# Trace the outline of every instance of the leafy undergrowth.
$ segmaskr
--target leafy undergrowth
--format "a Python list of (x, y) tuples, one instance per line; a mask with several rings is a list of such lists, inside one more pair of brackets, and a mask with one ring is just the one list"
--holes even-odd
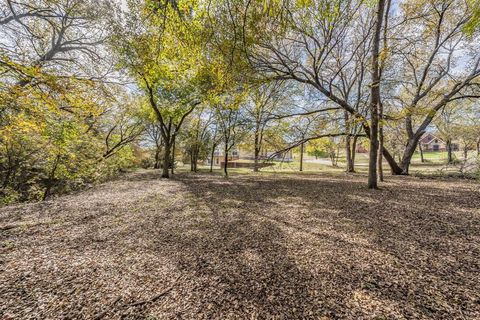
[(368, 191), (363, 176), (281, 175), (239, 175), (229, 179), (207, 174), (179, 174), (168, 182), (151, 170), (128, 175), (124, 180), (110, 182), (81, 193), (67, 196), (43, 203), (11, 206), (0, 209), (1, 260), (0, 269), (0, 319), (15, 319), (283, 319), (391, 318), (396, 319), (480, 319), (479, 265), (480, 261), (480, 206), (479, 185), (469, 181), (437, 181), (412, 178), (389, 178), (381, 191)]

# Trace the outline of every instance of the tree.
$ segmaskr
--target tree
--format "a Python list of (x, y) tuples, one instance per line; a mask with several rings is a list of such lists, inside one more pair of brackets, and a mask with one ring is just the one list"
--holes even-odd
[(468, 22), (465, 26), (464, 29), (465, 30), (467, 34), (473, 34), (473, 32), (477, 29), (480, 24), (480, 1), (478, 0), (468, 0), (472, 13)]
[[(32, 1), (26, 0), (18, 1), (6, 0), (6, 7), (4, 7), (0, 21), (2, 28), (0, 32), (0, 48), (5, 52), (9, 52), (10, 59), (24, 65), (63, 77), (71, 77), (94, 80), (100, 80), (108, 73), (112, 63), (101, 47), (111, 31), (110, 22), (106, 17), (117, 10), (109, 1), (62, 0), (56, 1), (50, 0)], [(37, 79), (31, 75), (25, 74), (17, 83), (20, 88)]]
[(161, 133), (161, 129), (156, 121), (148, 124), (146, 128), (146, 131), (148, 139), (154, 146), (154, 157), (153, 168), (156, 169), (160, 169), (161, 167), (161, 155), (163, 151), (164, 146)]
[(440, 137), (445, 141), (447, 150), (447, 164), (453, 164), (454, 160), (453, 153), (453, 141), (456, 137), (455, 136), (455, 125), (459, 118), (459, 112), (460, 110), (458, 106), (456, 107), (451, 106), (450, 108), (442, 110), (441, 114), (434, 122), (437, 129)]
[[(251, 12), (252, 16), (245, 14), (248, 20), (244, 19), (246, 53), (257, 70), (274, 78), (295, 81), (311, 86), (328, 99), (351, 115), (351, 121), (359, 122), (369, 136), (370, 132), (367, 115), (361, 114), (361, 106), (365, 105), (368, 97), (363, 84), (368, 82), (368, 69), (365, 63), (371, 41), (372, 17), (362, 1), (337, 2), (333, 4), (328, 1), (310, 1), (306, 2), (273, 3), (264, 10), (257, 8), (253, 4), (242, 12)], [(260, 26), (268, 31), (260, 34), (253, 32)], [(385, 149), (386, 158), (391, 157)], [(354, 80), (346, 82), (344, 80), (349, 78)], [(336, 131), (330, 135), (340, 135)], [(360, 88), (357, 92), (354, 88)]]
[[(469, 7), (464, 3), (454, 4), (450, 1), (430, 3), (409, 3), (404, 5), (403, 9), (404, 15), (400, 21), (407, 21), (421, 11), (426, 14), (412, 23), (406, 23), (397, 28), (398, 48), (391, 56), (397, 58), (395, 65), (397, 70), (402, 70), (397, 87), (403, 88), (395, 98), (402, 113), (401, 117), (404, 121), (407, 139), (400, 166), (403, 173), (407, 173), (414, 152), (420, 139), (439, 112), (449, 107), (452, 102), (473, 96), (477, 96), (475, 80), (480, 76), (480, 54), (466, 54), (468, 50), (473, 50), (479, 43), (475, 39), (478, 35), (466, 38), (462, 30), (469, 18)], [(465, 59), (465, 68), (458, 69), (454, 67), (459, 59)], [(408, 45), (410, 49), (402, 49), (404, 45)], [(424, 49), (427, 43), (429, 50)], [(398, 71), (394, 76), (398, 78)]]
[(379, 109), (381, 102), (380, 83), (381, 79), (380, 70), (380, 46), (382, 27), (386, 0), (379, 0), (377, 5), (376, 14), (376, 18), (374, 22), (374, 34), (372, 50), (372, 74), (370, 112), (371, 116), (370, 133), (369, 135), (370, 139), (370, 147), (369, 162), (368, 187), (371, 189), (378, 189), (377, 178), (377, 161), (379, 144), (378, 139)]
[(213, 172), (214, 160), (215, 153), (218, 147), (222, 140), (222, 138), (219, 131), (220, 131), (218, 123), (215, 120), (215, 116), (211, 127), (209, 128), (210, 130), (211, 139), (209, 147), (210, 149), (210, 172)]
[(104, 111), (103, 116), (104, 120), (108, 116), (108, 122), (105, 121), (105, 129), (106, 134), (105, 139), (105, 150), (103, 154), (103, 158), (109, 158), (113, 156), (121, 150), (139, 139), (145, 130), (145, 122), (140, 111), (141, 103), (140, 99), (131, 98), (120, 93), (117, 93), (112, 104), (112, 108)]
[(108, 1), (28, 1), (6, 1), (6, 6), (2, 6), (0, 16), (0, 176), (2, 183), (0, 192), (3, 202), (45, 199), (55, 194), (62, 193), (105, 178), (132, 164), (132, 149), (124, 139), (127, 120), (112, 98), (112, 89), (105, 80), (111, 65), (102, 45), (110, 30), (106, 12), (115, 12), (115, 8)]
[(476, 101), (464, 101), (461, 106), (457, 105), (455, 109), (450, 113), (446, 119), (449, 122), (441, 122), (440, 124), (451, 137), (453, 137), (460, 142), (460, 146), (463, 150), (463, 154), (464, 162), (466, 163), (468, 159), (468, 151), (476, 149), (478, 157), (480, 137), (480, 123), (478, 117), (479, 107)]
[(186, 154), (188, 155), (191, 166), (190, 170), (193, 172), (198, 172), (198, 161), (201, 159), (205, 159), (207, 154), (207, 150), (210, 150), (209, 146), (212, 142), (213, 137), (210, 136), (211, 134), (210, 128), (214, 119), (214, 111), (206, 108), (198, 108), (194, 115), (188, 119), (181, 137), (182, 139), (182, 144)]
[(249, 100), (245, 107), (250, 121), (253, 121), (253, 133), (254, 143), (253, 147), (254, 151), (254, 171), (259, 172), (259, 165), (260, 155), (264, 142), (266, 132), (275, 120), (282, 118), (279, 114), (282, 113), (281, 106), (285, 107), (287, 98), (286, 95), (286, 86), (281, 82), (270, 82), (253, 86), (249, 91)]
[(244, 95), (237, 92), (230, 92), (232, 93), (222, 95), (219, 99), (216, 107), (215, 120), (217, 124), (222, 138), (224, 161), (223, 165), (224, 167), (224, 173), (225, 177), (228, 177), (228, 168), (230, 152), (239, 142), (245, 135), (247, 131), (246, 131), (243, 111), (240, 107), (244, 100)]
[(311, 117), (303, 117), (296, 119), (296, 121), (292, 123), (291, 129), (292, 133), (295, 138), (294, 139), (302, 141), (299, 145), (299, 153), (300, 157), (299, 162), (299, 171), (302, 173), (303, 169), (306, 138), (312, 135), (312, 131), (314, 131), (318, 123), (317, 116)]
[[(145, 99), (158, 121), (164, 148), (162, 177), (169, 178), (169, 168), (173, 168), (173, 149), (180, 129), (185, 120), (203, 100), (207, 98), (208, 93), (212, 86), (211, 74), (205, 49), (205, 39), (203, 27), (199, 22), (202, 14), (193, 14), (195, 3), (186, 2), (181, 4), (166, 3), (161, 9), (158, 3), (149, 1), (130, 3), (130, 12), (126, 24), (133, 31), (125, 36), (124, 25), (117, 26), (117, 36), (113, 44), (119, 54), (123, 67), (127, 69), (145, 95)], [(150, 13), (145, 17), (141, 17), (142, 9)]]
[[(6, 201), (16, 201), (45, 199), (54, 194), (74, 189), (84, 184), (103, 179), (118, 170), (131, 164), (131, 149), (119, 136), (118, 125), (114, 131), (109, 126), (113, 123), (122, 123), (121, 127), (125, 129), (125, 118), (116, 113), (111, 112), (108, 117), (105, 116), (108, 105), (99, 102), (100, 91), (96, 91), (94, 87), (81, 81), (58, 82), (53, 79), (55, 85), (26, 86), (14, 93), (9, 90), (0, 94), (1, 105), (5, 108), (1, 118), (0, 139), (0, 174), (2, 185), (0, 192)], [(105, 140), (116, 145), (110, 144), (111, 148), (106, 151)], [(68, 85), (68, 91), (63, 85)], [(109, 100), (107, 96), (105, 103)], [(115, 144), (122, 141), (119, 145)]]
[[(364, 1), (344, 1), (334, 2), (317, 0), (305, 2), (270, 2), (263, 9), (251, 2), (238, 11), (245, 13), (238, 23), (241, 27), (239, 33), (244, 40), (244, 51), (256, 70), (272, 78), (294, 81), (306, 84), (316, 89), (328, 99), (350, 114), (353, 121), (360, 122), (367, 137), (371, 132), (369, 114), (355, 107), (356, 101), (361, 100), (363, 105), (372, 88), (362, 85), (359, 92), (345, 98), (342, 73), (359, 76), (354, 83), (372, 83), (369, 67), (362, 63), (365, 51), (370, 51), (376, 32), (372, 32), (376, 20), (372, 8)], [(401, 117), (405, 122), (406, 140), (401, 161), (397, 162), (386, 148), (381, 149), (394, 174), (407, 174), (411, 159), (419, 140), (438, 112), (454, 100), (477, 96), (475, 81), (480, 75), (477, 33), (466, 38), (461, 30), (470, 17), (468, 4), (453, 5), (451, 1), (439, 2), (412, 2), (401, 4), (400, 10), (385, 15), (385, 21), (392, 20), (384, 30), (384, 37), (392, 40), (380, 53), (381, 67), (380, 79), (384, 86), (379, 106), (384, 108), (383, 122)], [(463, 72), (451, 67), (460, 59), (468, 60)], [(257, 33), (257, 29), (265, 29), (265, 33)], [(342, 55), (337, 54), (342, 47), (344, 51)], [(428, 44), (431, 50), (422, 50)], [(426, 13), (419, 16), (414, 16), (418, 12)], [(397, 76), (402, 71), (402, 77)]]
[(331, 162), (332, 166), (337, 167), (338, 165), (338, 160), (340, 145), (338, 142), (338, 138), (330, 137), (326, 137), (316, 140), (312, 140), (308, 142), (307, 148), (307, 152), (313, 155), (317, 158), (322, 156), (327, 155)]

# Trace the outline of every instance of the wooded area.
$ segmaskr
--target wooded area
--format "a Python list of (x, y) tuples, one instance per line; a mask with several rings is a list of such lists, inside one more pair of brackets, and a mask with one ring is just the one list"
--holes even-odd
[(141, 165), (163, 168), (163, 177), (168, 177), (176, 163), (191, 163), (191, 169), (196, 172), (199, 163), (211, 161), (215, 152), (224, 154), (227, 163), (231, 152), (239, 148), (252, 150), (256, 172), (264, 158), (261, 152), (279, 155), (296, 147), (316, 149), (328, 153), (331, 144), (343, 145), (347, 172), (355, 172), (354, 154), (360, 137), (368, 137), (369, 160), (369, 188), (377, 188), (377, 176), (383, 179), (383, 158), (395, 175), (408, 175), (413, 155), (420, 150), (419, 142), (426, 132), (432, 132), (448, 143), (460, 141), (465, 152), (480, 148), (479, 128), (478, 79), (480, 74), (477, 23), (478, 3), (465, 1), (380, 1), (376, 4), (362, 1), (125, 1), (4, 1), (0, 23), (2, 36), (1, 49), (1, 178), (3, 203), (41, 199), (110, 178), (120, 171)]
[[(480, 217), (479, 206), (480, 152), (480, 0), (0, 0), (0, 212), (1, 252), (7, 255), (1, 262), (0, 318), (176, 318), (333, 318), (451, 318), (474, 319), (480, 317), (478, 282), (473, 279), (478, 272)], [(72, 250), (72, 260), (90, 258), (73, 245), (74, 235), (98, 258), (104, 244), (107, 256), (126, 254), (138, 274), (159, 275), (156, 284), (142, 292), (134, 282), (108, 293), (100, 283), (85, 291), (75, 284), (71, 294), (62, 290), (65, 301), (33, 305), (22, 292), (44, 288), (40, 281), (54, 282), (42, 268), (37, 280), (23, 280), (46, 259), (60, 265), (59, 286), (65, 291), (67, 263), (59, 258), (62, 252)], [(118, 253), (133, 233), (146, 244)], [(70, 299), (81, 299), (84, 291), (86, 301), (99, 294), (98, 302), (75, 309)], [(181, 285), (186, 305), (165, 297), (175, 292)], [(148, 260), (148, 249), (159, 263), (142, 270), (140, 261)], [(362, 269), (346, 257), (356, 251)], [(129, 263), (123, 260), (114, 271), (130, 270)], [(339, 274), (322, 277), (323, 268), (332, 268)], [(304, 241), (314, 258), (298, 251)], [(387, 261), (380, 280), (375, 278), (383, 260)], [(422, 265), (412, 275), (407, 263)], [(42, 254), (37, 240), (44, 244), (48, 254)], [(291, 254), (282, 262), (281, 249)], [(97, 265), (103, 279), (109, 273)], [(333, 261), (344, 261), (343, 267), (333, 266)], [(203, 289), (207, 302), (199, 304)], [(205, 287), (211, 281), (217, 293)], [(323, 249), (330, 258), (320, 257)], [(231, 290), (245, 293), (236, 297)], [(411, 281), (420, 283), (407, 289)]]

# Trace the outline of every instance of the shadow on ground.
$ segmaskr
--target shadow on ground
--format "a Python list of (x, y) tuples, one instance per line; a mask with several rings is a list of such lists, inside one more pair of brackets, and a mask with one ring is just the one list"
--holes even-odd
[[(2, 243), (11, 243), (4, 251), (0, 316), (52, 318), (93, 318), (103, 312), (104, 318), (143, 319), (339, 319), (377, 318), (476, 319), (480, 317), (480, 298), (478, 276), (480, 252), (480, 201), (478, 183), (427, 181), (411, 178), (390, 178), (381, 191), (368, 191), (362, 176), (280, 175), (240, 175), (229, 179), (207, 174), (178, 174), (170, 181), (159, 179), (157, 172), (146, 171), (83, 193), (43, 204), (7, 208), (0, 212), (0, 222), (18, 225), (2, 234)], [(131, 304), (154, 296), (170, 285), (173, 290), (154, 302), (135, 306)]]
[[(351, 317), (365, 316), (418, 317), (442, 318), (456, 316), (476, 317), (479, 311), (477, 285), (478, 260), (480, 254), (477, 242), (480, 233), (478, 188), (455, 188), (455, 184), (422, 182), (414, 179), (394, 180), (381, 191), (372, 192), (366, 189), (361, 179), (281, 176), (241, 176), (230, 180), (192, 175), (179, 175), (175, 179), (185, 184), (196, 201), (207, 205), (214, 218), (190, 235), (181, 234), (173, 241), (188, 258), (180, 263), (186, 271), (191, 268), (221, 279), (219, 283), (228, 287), (229, 300), (245, 303), (261, 314), (291, 318), (314, 316)], [(227, 307), (221, 311), (226, 312), (232, 308)]]

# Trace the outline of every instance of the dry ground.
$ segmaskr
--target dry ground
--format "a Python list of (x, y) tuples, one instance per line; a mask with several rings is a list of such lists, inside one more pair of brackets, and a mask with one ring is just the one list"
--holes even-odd
[(205, 174), (179, 174), (169, 181), (159, 179), (158, 174), (147, 170), (78, 194), (66, 196), (44, 203), (18, 205), (0, 209), (1, 262), (0, 267), (0, 319), (320, 319), (480, 319), (480, 208), (479, 185), (473, 182), (420, 180), (413, 178), (390, 178), (382, 191), (368, 191), (365, 187), (365, 177), (312, 175), (241, 175), (226, 179)]

